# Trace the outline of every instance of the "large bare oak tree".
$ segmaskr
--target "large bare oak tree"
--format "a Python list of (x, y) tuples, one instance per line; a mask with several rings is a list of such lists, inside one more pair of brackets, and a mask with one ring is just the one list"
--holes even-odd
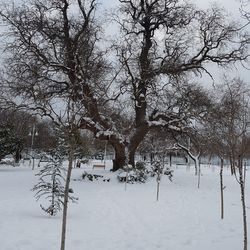
[(113, 169), (116, 170), (128, 163), (133, 165), (136, 150), (147, 134), (152, 128), (163, 127), (169, 130), (180, 130), (189, 125), (190, 119), (194, 119), (192, 96), (184, 103), (179, 96), (188, 84), (185, 82), (189, 74), (201, 74), (207, 72), (206, 67), (208, 63), (214, 63), (222, 66), (246, 59), (248, 40), (248, 36), (237, 23), (229, 20), (221, 9), (215, 8), (205, 11), (200, 10), (190, 3), (177, 0), (120, 0), (119, 16), (113, 16), (121, 28), (118, 41), (111, 47), (115, 49), (116, 60), (106, 54), (101, 45), (102, 35), (95, 19), (96, 1), (92, 0), (87, 1), (79, 0), (72, 1), (64, 0), (47, 1), (33, 0), (20, 6), (2, 6), (0, 13), (2, 21), (8, 27), (6, 34), (9, 38), (7, 46), (6, 75), (6, 81), (14, 93), (29, 106), (41, 114), (55, 119), (54, 111), (56, 106), (66, 106), (68, 98), (75, 103), (78, 121), (76, 125), (80, 128), (92, 131), (96, 137), (102, 140), (109, 140), (115, 151)]

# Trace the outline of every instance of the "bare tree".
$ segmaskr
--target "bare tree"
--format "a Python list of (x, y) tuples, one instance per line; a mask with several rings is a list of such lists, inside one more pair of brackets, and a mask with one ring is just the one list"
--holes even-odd
[[(243, 223), (244, 245), (243, 249), (247, 250), (247, 225), (246, 212), (245, 195), (244, 160), (249, 149), (249, 121), (249, 91), (244, 82), (236, 78), (234, 79), (225, 79), (224, 87), (220, 86), (221, 96), (216, 107), (217, 111), (212, 114), (213, 120), (212, 122), (214, 131), (216, 133), (216, 137), (214, 141), (217, 145), (218, 153), (223, 160), (223, 156), (230, 158), (232, 171), (236, 178), (240, 186), (241, 196)], [(220, 168), (223, 169), (223, 161)], [(221, 189), (223, 189), (223, 184), (221, 184)]]
[[(114, 145), (117, 155), (124, 155), (123, 150), (126, 145), (129, 149), (129, 162), (133, 164), (135, 151), (149, 130), (157, 126), (161, 126), (171, 130), (180, 129), (187, 124), (187, 122), (191, 105), (186, 107), (174, 102), (170, 94), (171, 87), (190, 73), (198, 73), (207, 72), (205, 65), (209, 62), (225, 65), (237, 61), (246, 59), (246, 55), (248, 38), (241, 28), (236, 23), (228, 21), (222, 11), (216, 8), (205, 11), (198, 10), (191, 4), (176, 0), (137, 1), (133, 0), (120, 0), (121, 8), (116, 20), (120, 24), (122, 41), (117, 47), (117, 52), (119, 56), (119, 61), (123, 68), (124, 76), (121, 81), (121, 89), (128, 92), (131, 100), (131, 110), (133, 110), (133, 121), (127, 136), (127, 144), (118, 142)], [(123, 163), (120, 161), (117, 167)]]
[[(73, 163), (73, 157), (76, 144), (74, 140), (81, 123), (81, 118), (84, 114), (89, 112), (89, 116), (95, 115), (96, 100), (93, 92), (90, 91), (90, 84), (101, 75), (104, 68), (102, 65), (102, 59), (93, 49), (97, 40), (96, 33), (96, 28), (93, 24), (93, 14), (95, 7), (95, 1), (80, 1), (71, 2), (66, 0), (48, 1), (44, 1), (34, 0), (29, 3), (18, 6), (13, 5), (7, 6), (2, 6), (0, 13), (3, 22), (10, 27), (9, 31), (7, 35), (11, 37), (6, 49), (10, 56), (10, 60), (7, 60), (8, 67), (5, 73), (5, 85), (11, 89), (13, 95), (18, 96), (18, 103), (39, 115), (50, 117), (54, 124), (62, 130), (65, 136), (68, 147), (68, 164), (66, 181), (64, 195), (61, 244), (61, 250), (65, 250), (65, 242), (69, 193), (69, 188)], [(71, 15), (77, 7), (79, 11), (79, 15)], [(95, 75), (90, 73), (95, 71)], [(95, 102), (95, 106), (91, 105)]]
[(185, 134), (181, 134), (178, 136), (174, 135), (176, 142), (177, 140), (176, 148), (178, 148), (182, 150), (187, 153), (190, 158), (194, 161), (195, 165), (195, 175), (197, 175), (198, 179), (197, 183), (197, 187), (200, 188), (201, 168), (200, 159), (202, 155), (203, 154), (204, 154), (206, 150), (206, 146), (205, 146), (207, 138), (205, 137), (204, 132), (201, 128), (196, 129), (192, 131), (190, 130)]
[(192, 102), (180, 103), (183, 87), (187, 90), (189, 85), (186, 81), (189, 73), (201, 74), (207, 71), (205, 67), (208, 62), (215, 63), (222, 66), (246, 59), (248, 39), (241, 26), (228, 20), (223, 12), (216, 7), (207, 11), (199, 10), (189, 3), (177, 0), (160, 0), (150, 1), (120, 0), (120, 10), (119, 15), (116, 19), (121, 26), (120, 40), (112, 47), (116, 49), (117, 59), (117, 65), (109, 64), (105, 53), (100, 45), (101, 35), (100, 30), (95, 21), (94, 14), (96, 7), (96, 0), (85, 1), (79, 0), (72, 2), (67, 0), (45, 1), (33, 0), (29, 5), (2, 7), (0, 13), (3, 22), (9, 27), (7, 35), (12, 37), (7, 47), (8, 59), (6, 72), (8, 83), (14, 93), (26, 101), (30, 108), (34, 108), (37, 112), (53, 117), (53, 113), (47, 107), (57, 100), (62, 100), (67, 93), (71, 91), (71, 99), (82, 109), (78, 112), (81, 119), (79, 127), (92, 131), (96, 138), (103, 140), (109, 140), (115, 151), (113, 169), (116, 170), (124, 166), (127, 158), (129, 163), (134, 165), (134, 155), (139, 145), (150, 130), (156, 127), (163, 127), (169, 130), (180, 130), (189, 125), (189, 120), (194, 118)]
[[(227, 131), (227, 115), (225, 118), (225, 114), (224, 112), (225, 106), (220, 103), (218, 95), (215, 94), (215, 100), (205, 121), (204, 124), (208, 140), (208, 147), (211, 154), (217, 155), (220, 159), (220, 187), (221, 209), (221, 219), (224, 219), (224, 190), (225, 188), (223, 179), (223, 175), (224, 165), (225, 159), (229, 158), (228, 146), (227, 141), (227, 135), (226, 137)], [(217, 89), (216, 92), (218, 93)]]

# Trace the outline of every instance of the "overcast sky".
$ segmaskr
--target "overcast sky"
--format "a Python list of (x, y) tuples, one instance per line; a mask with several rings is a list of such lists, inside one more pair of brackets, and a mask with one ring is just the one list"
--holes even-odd
[[(239, 12), (240, 4), (240, 0), (217, 0), (213, 1), (203, 0), (190, 0), (190, 2), (192, 2), (198, 6), (199, 7), (204, 8), (208, 8), (212, 3), (216, 3), (221, 7), (225, 8), (231, 14), (230, 16), (235, 19), (238, 19), (240, 16)], [(217, 77), (218, 80), (219, 76), (226, 72), (227, 73), (231, 73), (231, 74), (239, 76), (248, 81), (248, 76), (250, 72), (240, 67), (222, 72), (218, 73), (219, 72), (217, 68), (218, 67), (211, 67), (213, 72)], [(103, 12), (105, 9), (109, 9), (115, 7), (119, 4), (119, 0), (96, 0), (101, 4), (99, 7), (99, 11)], [(113, 34), (111, 33), (116, 31), (113, 25), (109, 25), (107, 28), (109, 34)], [(207, 85), (212, 85), (212, 81), (209, 77), (205, 77), (206, 81), (208, 82)], [(24, 1), (25, 3), (25, 0), (7, 0), (10, 2), (14, 2), (19, 3)], [(0, 3), (6, 3), (6, 0), (0, 0)], [(249, 10), (250, 12), (250, 7)]]
[[(240, 19), (240, 12), (239, 10), (241, 6), (240, 1), (241, 0), (216, 0), (212, 1), (204, 0), (191, 0), (189, 1), (193, 3), (196, 5), (201, 8), (208, 8), (213, 4), (215, 3), (219, 5), (219, 7), (223, 7), (229, 14), (233, 19)], [(213, 66), (209, 66), (209, 71), (212, 72), (213, 76), (214, 76), (215, 82), (220, 81), (221, 81), (222, 77), (223, 74), (235, 76), (240, 77), (245, 80), (249, 82), (249, 76), (250, 72), (242, 67), (243, 66), (239, 65), (230, 69), (224, 70), (219, 70), (217, 66), (215, 65)], [(100, 0), (98, 1), (102, 4), (101, 9), (108, 9), (116, 6), (119, 4), (119, 0)], [(205, 76), (201, 79), (198, 79), (198, 81), (206, 82), (205, 83), (206, 86), (212, 86), (213, 82), (209, 76)], [(245, 6), (250, 12), (250, 3), (249, 6)], [(112, 33), (112, 30), (109, 30), (109, 33)], [(112, 25), (108, 28), (112, 29)]]
[[(220, 5), (233, 12), (237, 11), (239, 9), (240, 5), (240, 1), (238, 0), (217, 0), (213, 1), (203, 0), (190, 0), (190, 2), (192, 2), (196, 4), (198, 6), (204, 8), (208, 8), (211, 3), (216, 2)], [(100, 3), (107, 8), (117, 5), (120, 2), (117, 0), (99, 0)]]
[[(211, 4), (212, 3), (218, 3), (219, 5), (219, 6), (223, 7), (230, 12), (237, 15), (239, 14), (240, 0), (215, 0), (211, 1), (207, 0), (188, 0), (193, 3), (200, 7), (205, 8), (209, 7)], [(97, 0), (101, 5), (102, 7), (100, 8), (108, 9), (116, 6), (119, 4), (119, 0)], [(4, 3), (9, 2), (17, 2), (15, 3), (25, 2), (25, 0), (0, 0), (0, 2)]]

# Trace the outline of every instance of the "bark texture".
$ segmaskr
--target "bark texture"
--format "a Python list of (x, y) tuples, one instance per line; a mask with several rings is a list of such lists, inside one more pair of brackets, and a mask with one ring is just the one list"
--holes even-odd
[(65, 188), (63, 210), (62, 228), (61, 237), (61, 243), (60, 250), (65, 250), (66, 238), (67, 220), (68, 203), (69, 199), (69, 191), (71, 175), (72, 170), (73, 166), (73, 150), (71, 149), (69, 153), (69, 159), (67, 175), (66, 179)]

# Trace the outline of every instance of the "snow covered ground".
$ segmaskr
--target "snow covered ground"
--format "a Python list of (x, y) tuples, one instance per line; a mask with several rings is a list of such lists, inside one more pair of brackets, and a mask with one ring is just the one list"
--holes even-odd
[[(174, 167), (174, 175), (172, 184), (164, 175), (160, 189), (160, 200), (156, 203), (156, 183), (154, 178), (145, 184), (129, 184), (125, 192), (124, 185), (117, 182), (116, 174), (103, 169), (91, 169), (91, 166), (82, 166), (81, 169), (73, 169), (73, 174), (71, 186), (74, 190), (74, 195), (80, 198), (77, 204), (70, 204), (66, 246), (67, 250), (156, 250), (211, 250), (215, 249), (226, 250), (235, 250), (242, 249), (243, 244), (241, 207), (239, 185), (225, 168), (225, 220), (220, 220), (219, 171), (216, 167), (203, 166), (202, 171), (201, 188), (197, 189), (197, 179), (192, 168), (188, 172), (185, 166)], [(47, 216), (39, 207), (39, 202), (36, 202), (30, 190), (37, 181), (35, 174), (37, 170), (32, 171), (30, 166), (13, 167), (0, 165), (0, 250), (58, 250), (60, 244), (61, 222), (61, 213), (54, 217)], [(110, 182), (79, 180), (84, 170), (93, 173), (103, 174), (106, 178), (111, 178)], [(250, 230), (250, 204), (249, 200), (250, 190), (250, 169), (247, 177), (246, 194), (247, 198), (248, 226)]]

